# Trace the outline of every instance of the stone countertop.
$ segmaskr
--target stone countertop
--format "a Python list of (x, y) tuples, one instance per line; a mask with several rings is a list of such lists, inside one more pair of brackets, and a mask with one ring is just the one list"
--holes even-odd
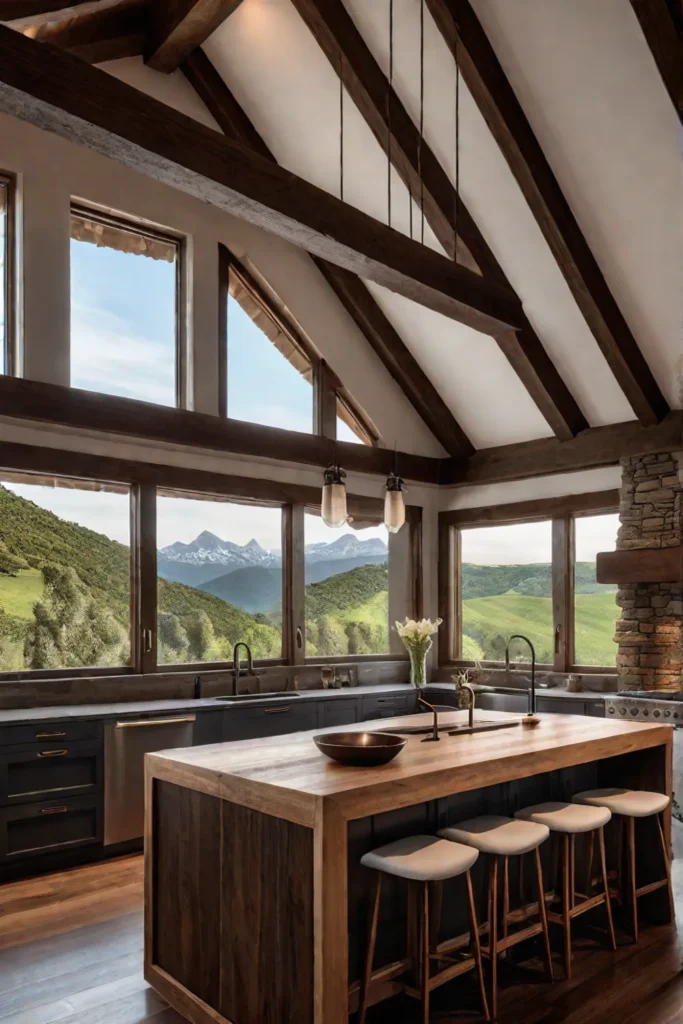
[[(599, 702), (619, 695), (612, 691), (592, 691), (584, 690), (577, 692), (571, 692), (562, 687), (542, 687), (536, 686), (536, 699), (545, 697), (552, 698), (580, 700), (584, 702), (589, 701)], [(525, 694), (529, 688), (523, 685), (523, 680), (520, 680), (520, 685), (516, 687), (506, 687), (494, 683), (486, 684), (472, 684), (475, 693), (484, 693), (519, 694), (522, 690)], [(454, 683), (435, 682), (428, 685), (430, 689), (454, 690)]]
[(0, 711), (0, 726), (30, 724), (37, 721), (84, 720), (95, 718), (104, 719), (190, 711), (211, 711), (228, 710), (238, 712), (242, 709), (269, 706), (274, 702), (292, 699), (292, 693), (297, 692), (296, 701), (316, 699), (340, 699), (393, 694), (404, 695), (412, 691), (409, 684), (376, 684), (327, 690), (319, 689), (276, 692), (271, 698), (237, 702), (232, 704), (214, 697), (182, 700), (162, 700), (138, 702), (50, 706)]

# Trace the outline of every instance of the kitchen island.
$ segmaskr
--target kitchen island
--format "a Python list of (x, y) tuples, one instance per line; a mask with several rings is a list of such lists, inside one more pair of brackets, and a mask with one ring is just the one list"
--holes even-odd
[[(521, 726), (452, 737), (443, 732), (440, 742), (422, 743), (423, 736), (411, 735), (399, 758), (378, 768), (344, 767), (320, 755), (309, 733), (150, 754), (146, 761), (145, 903), (145, 978), (183, 1015), (197, 1024), (343, 1024), (357, 1003), (369, 880), (358, 862), (365, 851), (400, 836), (431, 832), (452, 822), (483, 812), (508, 814), (525, 805), (549, 799), (570, 799), (574, 792), (596, 786), (617, 785), (671, 793), (672, 727), (549, 714), (534, 729)], [(377, 964), (389, 963), (404, 955), (405, 917), (398, 887), (388, 902), (391, 918), (381, 922)], [(641, 910), (659, 920), (668, 920), (668, 902), (660, 889), (641, 900)], [(430, 716), (414, 716), (349, 727), (355, 731), (429, 724)], [(643, 860), (638, 866), (641, 877), (662, 875), (653, 844), (640, 844)], [(457, 935), (459, 901), (443, 902), (446, 934)], [(461, 724), (466, 713), (455, 711), (439, 716), (443, 724)], [(517, 717), (489, 711), (476, 714), (487, 721)]]

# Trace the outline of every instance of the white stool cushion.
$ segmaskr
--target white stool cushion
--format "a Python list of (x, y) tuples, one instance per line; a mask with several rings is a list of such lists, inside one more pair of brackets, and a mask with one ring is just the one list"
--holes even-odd
[(611, 812), (608, 808), (591, 806), (574, 803), (558, 802), (548, 802), (528, 807), (516, 812), (515, 817), (546, 825), (551, 831), (567, 833), (580, 833), (590, 831), (606, 824), (611, 819)]
[(438, 835), (449, 840), (471, 846), (484, 853), (507, 856), (521, 855), (534, 849), (548, 838), (549, 828), (544, 824), (501, 816), (483, 816), (465, 821), (439, 831)]
[(661, 793), (617, 788), (605, 788), (581, 792), (573, 797), (573, 801), (582, 804), (608, 808), (614, 814), (632, 817), (646, 817), (663, 811), (669, 804), (669, 797)]
[(364, 866), (409, 880), (428, 881), (439, 881), (454, 877), (468, 870), (477, 859), (479, 853), (475, 849), (432, 836), (420, 835), (408, 837), (386, 845), (369, 852), (362, 857), (361, 862)]

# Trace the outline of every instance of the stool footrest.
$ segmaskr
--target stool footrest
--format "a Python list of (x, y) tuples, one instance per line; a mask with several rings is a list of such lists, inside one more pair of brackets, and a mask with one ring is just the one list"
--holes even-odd
[[(606, 897), (604, 893), (600, 893), (571, 908), (568, 914), (572, 919), (598, 906), (603, 905), (606, 901)], [(548, 911), (548, 919), (555, 923), (563, 924), (563, 915), (553, 911)]]
[(637, 889), (636, 892), (636, 896), (639, 897), (653, 892), (668, 885), (668, 879), (664, 878), (655, 882), (650, 883)]
[[(541, 922), (537, 922), (503, 938), (499, 939), (496, 945), (496, 952), (499, 954), (530, 938), (534, 937), (542, 932), (542, 926)], [(491, 946), (486, 946), (482, 948), (482, 955), (488, 958), (491, 958)]]

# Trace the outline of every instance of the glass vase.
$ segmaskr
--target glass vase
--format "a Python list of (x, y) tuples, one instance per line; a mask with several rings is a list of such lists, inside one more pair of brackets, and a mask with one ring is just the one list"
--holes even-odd
[(410, 660), (410, 683), (417, 689), (421, 689), (425, 687), (427, 683), (427, 655), (432, 645), (431, 641), (427, 644), (422, 644), (414, 645), (408, 648)]

